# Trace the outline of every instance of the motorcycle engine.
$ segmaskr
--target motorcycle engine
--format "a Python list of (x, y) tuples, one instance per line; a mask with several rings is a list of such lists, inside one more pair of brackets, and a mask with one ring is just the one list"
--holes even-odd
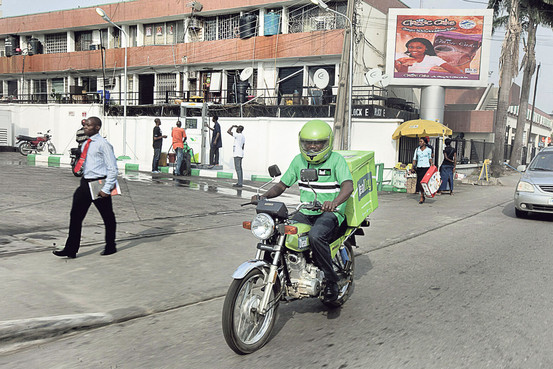
[(288, 295), (293, 298), (314, 297), (319, 296), (321, 289), (321, 285), (324, 275), (324, 274), (320, 269), (306, 261), (305, 257), (301, 254), (292, 254), (290, 253), (285, 256), (292, 285), (288, 287)]

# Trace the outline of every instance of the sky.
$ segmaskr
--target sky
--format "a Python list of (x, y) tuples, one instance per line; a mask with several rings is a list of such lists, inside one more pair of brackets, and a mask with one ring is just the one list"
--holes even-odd
[[(549, 82), (553, 71), (553, 30), (541, 26), (538, 30), (536, 53), (537, 62), (541, 64), (540, 75), (537, 88), (536, 107), (548, 113), (553, 112), (553, 84)], [(118, 0), (60, 0), (50, 1), (28, 0), (2, 0), (1, 9), (4, 17), (58, 10), (92, 6), (109, 3), (116, 3)], [(486, 8), (487, 0), (401, 0), (407, 5), (412, 8), (445, 9), (475, 9)], [(492, 46), (490, 62), (490, 68), (491, 74), (488, 81), (498, 86), (499, 66), (498, 61), (505, 32), (500, 29), (492, 37)], [(522, 72), (515, 80), (520, 86), (522, 82)], [(534, 95), (533, 89), (534, 79), (531, 85), (530, 103)], [(523, 54), (522, 49), (520, 53), (521, 59)]]

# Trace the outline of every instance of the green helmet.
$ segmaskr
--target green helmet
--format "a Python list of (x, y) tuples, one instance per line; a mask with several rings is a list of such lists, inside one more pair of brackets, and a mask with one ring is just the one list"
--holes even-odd
[(299, 136), (299, 145), (301, 153), (308, 163), (315, 164), (319, 164), (327, 160), (332, 152), (333, 138), (333, 132), (331, 127), (325, 122), (321, 120), (311, 120), (304, 125), (300, 131)]

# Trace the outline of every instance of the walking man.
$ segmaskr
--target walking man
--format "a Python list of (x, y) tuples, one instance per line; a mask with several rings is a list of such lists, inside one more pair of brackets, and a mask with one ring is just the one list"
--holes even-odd
[(212, 121), (214, 122), (214, 126), (212, 129), (208, 124), (208, 128), (213, 131), (213, 134), (210, 146), (210, 165), (219, 165), (219, 150), (222, 146), (221, 131), (220, 125), (218, 122), (218, 116), (213, 116)]
[[(230, 135), (234, 137), (233, 153), (235, 169), (237, 174), (238, 182), (232, 186), (240, 188), (243, 186), (243, 178), (242, 161), (244, 154), (245, 137), (242, 133), (244, 128), (242, 125), (232, 125), (227, 132)], [(236, 128), (236, 133), (231, 132), (235, 126)]]
[[(83, 147), (81, 156), (74, 170), (78, 171), (84, 167), (84, 173), (80, 185), (74, 192), (70, 217), (69, 234), (63, 249), (53, 251), (54, 255), (61, 257), (75, 258), (80, 246), (83, 221), (91, 204), (94, 203), (104, 221), (105, 229), (105, 247), (101, 255), (110, 255), (116, 253), (115, 237), (116, 233), (116, 221), (112, 205), (111, 191), (116, 185), (116, 180), (118, 172), (116, 158), (111, 144), (99, 134), (102, 123), (98, 117), (91, 117), (86, 120), (84, 127), (85, 134), (89, 137)], [(102, 179), (104, 183), (99, 192), (92, 196), (90, 183)]]
[(152, 165), (152, 173), (160, 173), (159, 168), (159, 161), (161, 153), (163, 138), (167, 138), (167, 136), (162, 134), (160, 127), (161, 123), (160, 119), (157, 118), (153, 121), (155, 122), (155, 126), (153, 130), (153, 143), (154, 153)]
[(181, 126), (182, 125), (181, 121), (176, 121), (176, 127), (173, 128), (171, 133), (172, 139), (172, 146), (176, 153), (176, 175), (179, 176), (183, 175), (183, 170), (182, 166), (183, 162), (183, 155), (184, 143), (187, 137), (185, 131)]

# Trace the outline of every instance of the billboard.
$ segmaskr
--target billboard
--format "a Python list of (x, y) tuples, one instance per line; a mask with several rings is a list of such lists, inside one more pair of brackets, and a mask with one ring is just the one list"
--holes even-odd
[(395, 85), (422, 86), (434, 85), (462, 87), (482, 87), (487, 85), (493, 13), (492, 9), (448, 9), (444, 10), (428, 9), (389, 9), (386, 67), (391, 83)]

